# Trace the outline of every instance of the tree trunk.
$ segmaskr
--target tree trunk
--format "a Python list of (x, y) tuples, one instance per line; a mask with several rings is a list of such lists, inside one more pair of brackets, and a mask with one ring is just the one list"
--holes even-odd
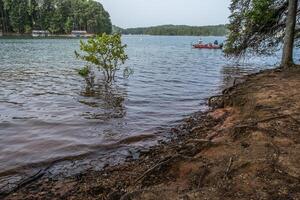
[(283, 53), (282, 58), (281, 67), (286, 68), (293, 66), (294, 66), (293, 55), (294, 40), (295, 34), (295, 28), (296, 22), (297, 10), (298, 0), (289, 0), (288, 11), (286, 25), (286, 30), (284, 40)]
[(0, 5), (1, 19), (1, 26), (2, 30), (1, 30), (4, 35), (5, 32), (5, 25), (4, 12), (4, 8), (2, 0), (0, 0)]

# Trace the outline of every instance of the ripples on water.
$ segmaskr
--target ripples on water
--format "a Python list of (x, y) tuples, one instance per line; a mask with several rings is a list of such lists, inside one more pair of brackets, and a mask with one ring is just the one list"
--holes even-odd
[[(17, 169), (23, 166), (34, 166), (56, 160), (62, 160), (96, 152), (99, 158), (104, 155), (113, 157), (119, 149), (127, 150), (131, 146), (146, 146), (155, 143), (158, 137), (165, 136), (161, 130), (159, 135), (156, 130), (169, 126), (193, 112), (205, 109), (205, 99), (214, 94), (219, 93), (221, 88), (233, 77), (258, 70), (276, 63), (278, 58), (254, 59), (239, 67), (235, 66), (233, 61), (226, 60), (220, 50), (199, 50), (191, 48), (191, 42), (197, 41), (198, 37), (136, 36), (124, 36), (123, 40), (128, 46), (129, 61), (125, 65), (134, 69), (134, 74), (128, 79), (118, 78), (118, 87), (114, 87), (112, 91), (108, 92), (101, 87), (92, 95), (86, 91), (85, 82), (77, 74), (75, 70), (81, 67), (84, 63), (75, 59), (73, 50), (78, 50), (79, 39), (0, 39), (0, 46), (0, 162), (0, 175), (10, 169)], [(214, 41), (216, 37), (205, 37), (205, 41)]]

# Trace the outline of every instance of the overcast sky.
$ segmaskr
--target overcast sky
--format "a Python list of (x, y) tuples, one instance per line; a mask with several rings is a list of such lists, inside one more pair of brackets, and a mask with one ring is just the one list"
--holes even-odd
[(183, 25), (194, 25), (198, 26), (205, 25), (214, 25), (227, 23), (228, 21), (230, 0), (98, 0), (110, 14), (111, 16), (112, 23), (123, 28), (134, 27), (139, 27), (168, 24)]

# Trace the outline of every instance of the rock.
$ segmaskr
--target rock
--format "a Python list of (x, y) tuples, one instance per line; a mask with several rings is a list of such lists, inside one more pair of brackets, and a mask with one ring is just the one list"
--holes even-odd
[(224, 100), (223, 95), (217, 95), (219, 96), (214, 96), (210, 97), (208, 101), (208, 105), (213, 108), (223, 108), (224, 106)]

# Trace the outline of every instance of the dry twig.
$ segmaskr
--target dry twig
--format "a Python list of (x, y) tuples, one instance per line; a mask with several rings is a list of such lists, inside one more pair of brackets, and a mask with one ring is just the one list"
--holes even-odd
[(135, 184), (141, 180), (146, 176), (156, 169), (162, 166), (167, 164), (171, 161), (179, 156), (180, 155), (174, 155), (176, 156), (171, 156), (173, 157), (163, 159), (163, 161), (162, 161), (157, 164), (156, 164), (149, 169), (144, 173), (137, 179), (136, 180), (134, 183)]

